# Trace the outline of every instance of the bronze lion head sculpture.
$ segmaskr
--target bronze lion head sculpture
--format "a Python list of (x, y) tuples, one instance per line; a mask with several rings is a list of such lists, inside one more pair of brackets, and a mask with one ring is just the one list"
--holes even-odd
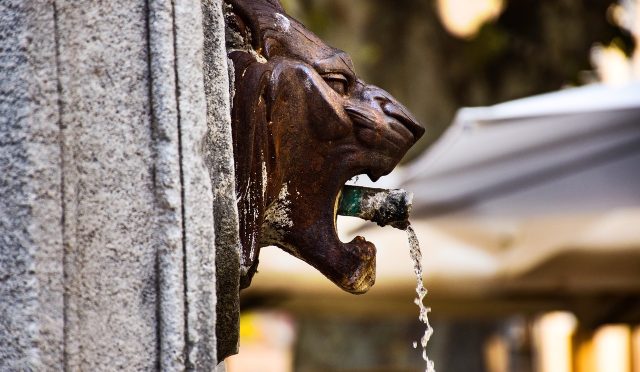
[(365, 83), (356, 76), (349, 54), (329, 46), (299, 23), (286, 14), (277, 0), (227, 0), (225, 6), (229, 57), (233, 64), (233, 94), (232, 117), (237, 194), (239, 211), (243, 274), (242, 287), (248, 286), (257, 268), (260, 247), (275, 245), (310, 264), (341, 288), (352, 293), (364, 293), (374, 284), (376, 247), (360, 236), (347, 243), (340, 242), (335, 227), (337, 198), (346, 181), (357, 175), (366, 174), (373, 180), (391, 172), (409, 148), (423, 135), (424, 130), (408, 110), (382, 89)]

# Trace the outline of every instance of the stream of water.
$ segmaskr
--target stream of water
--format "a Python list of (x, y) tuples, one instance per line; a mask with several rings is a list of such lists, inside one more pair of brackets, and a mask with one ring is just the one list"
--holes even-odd
[[(422, 256), (418, 239), (415, 232), (410, 225), (406, 228), (410, 250), (410, 255), (413, 261), (414, 267), (414, 271), (416, 278), (416, 292), (417, 296), (414, 300), (414, 302), (419, 308), (419, 318), (420, 322), (424, 323), (426, 327), (424, 334), (420, 340), (420, 344), (422, 347), (422, 357), (426, 363), (426, 372), (435, 372), (435, 366), (433, 361), (427, 356), (426, 347), (433, 333), (433, 329), (429, 323), (428, 314), (431, 309), (424, 306), (423, 300), (427, 293), (428, 292), (424, 285), (422, 277), (423, 276), (421, 260)], [(414, 342), (412, 347), (417, 348), (418, 343)]]

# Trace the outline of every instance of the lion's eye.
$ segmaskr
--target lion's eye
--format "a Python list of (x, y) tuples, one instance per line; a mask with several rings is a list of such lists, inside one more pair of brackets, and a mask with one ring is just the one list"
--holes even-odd
[(341, 95), (346, 95), (348, 90), (348, 79), (344, 75), (340, 74), (327, 74), (322, 76), (326, 83), (336, 92)]

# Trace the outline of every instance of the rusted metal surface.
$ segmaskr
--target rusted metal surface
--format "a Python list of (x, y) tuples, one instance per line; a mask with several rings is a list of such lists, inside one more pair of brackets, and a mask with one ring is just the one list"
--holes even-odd
[(234, 94), (232, 114), (237, 197), (240, 216), (240, 232), (243, 251), (243, 287), (248, 286), (257, 268), (260, 247), (275, 245), (310, 264), (345, 291), (364, 294), (375, 281), (375, 246), (360, 236), (347, 243), (340, 242), (335, 229), (337, 198), (346, 181), (356, 175), (365, 174), (375, 180), (391, 171), (407, 151), (423, 134), (424, 130), (408, 110), (382, 89), (365, 83), (356, 76), (350, 57), (344, 52), (329, 46), (298, 22), (286, 15), (277, 0), (228, 0), (225, 7), (229, 56), (234, 66)]

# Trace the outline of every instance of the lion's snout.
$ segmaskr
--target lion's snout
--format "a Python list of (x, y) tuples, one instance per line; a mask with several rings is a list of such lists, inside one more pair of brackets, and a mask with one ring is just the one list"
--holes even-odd
[(384, 151), (392, 155), (396, 153), (404, 153), (409, 148), (424, 134), (425, 130), (409, 112), (409, 111), (387, 92), (377, 87), (365, 84), (358, 97), (347, 102), (344, 107), (355, 126), (356, 135), (360, 141), (369, 147)]
[(412, 134), (414, 141), (420, 139), (425, 132), (425, 130), (409, 112), (409, 111), (397, 101), (393, 100), (382, 104), (382, 110), (387, 116), (392, 118), (398, 121)]
[(384, 90), (374, 85), (367, 85), (365, 89), (365, 96), (371, 101), (376, 102), (381, 111), (386, 117), (388, 123), (398, 123), (402, 125), (402, 132), (407, 131), (411, 134), (413, 140), (411, 145), (421, 138), (425, 131), (425, 129), (419, 124), (417, 119), (411, 114), (409, 110), (405, 107), (390, 94)]

